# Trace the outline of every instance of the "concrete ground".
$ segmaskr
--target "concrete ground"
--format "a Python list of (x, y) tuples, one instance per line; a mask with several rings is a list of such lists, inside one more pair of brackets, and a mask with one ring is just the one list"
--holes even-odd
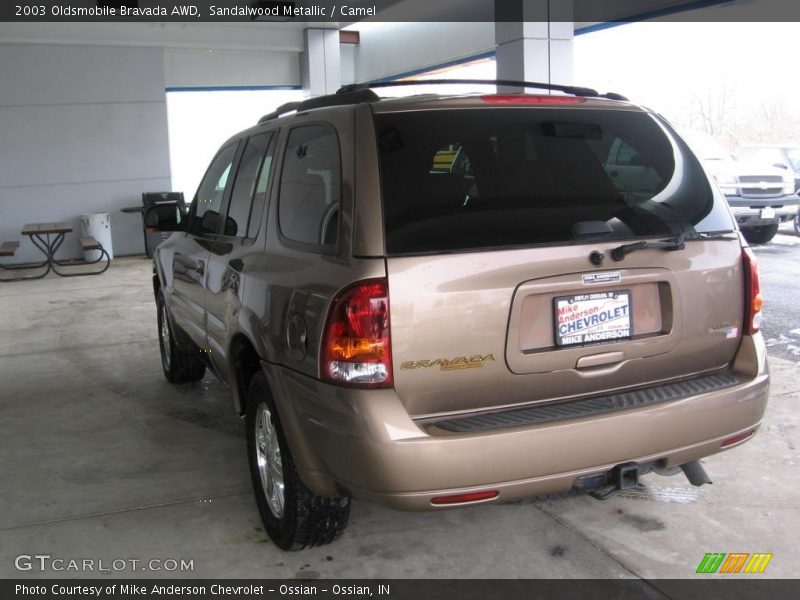
[[(772, 398), (764, 425), (754, 441), (704, 461), (714, 485), (693, 489), (683, 477), (646, 476), (644, 492), (625, 492), (603, 503), (584, 496), (418, 514), (401, 513), (354, 501), (351, 522), (343, 538), (329, 546), (288, 554), (270, 544), (261, 527), (249, 483), (244, 450), (243, 425), (234, 414), (225, 388), (210, 375), (196, 385), (173, 386), (162, 379), (148, 261), (143, 258), (117, 259), (103, 276), (72, 279), (51, 276), (34, 282), (0, 283), (0, 577), (83, 576), (137, 576), (315, 578), (485, 578), (691, 578), (706, 552), (774, 552), (764, 576), (787, 578), (800, 574), (797, 515), (800, 384), (797, 361), (774, 357)], [(759, 251), (764, 277), (799, 277), (798, 268), (786, 274), (787, 260), (800, 266), (800, 248), (793, 237), (782, 235)], [(168, 559), (192, 561), (192, 571), (141, 570), (152, 558), (164, 561), (151, 567), (173, 568)], [(111, 571), (57, 571), (74, 559)], [(49, 555), (45, 568), (25, 555)], [(767, 287), (780, 288), (780, 281), (769, 280)]]

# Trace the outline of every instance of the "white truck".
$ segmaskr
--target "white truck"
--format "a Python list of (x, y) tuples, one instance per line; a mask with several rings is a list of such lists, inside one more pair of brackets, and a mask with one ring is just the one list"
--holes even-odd
[(745, 238), (752, 244), (761, 244), (769, 242), (777, 232), (780, 223), (793, 220), (797, 214), (800, 198), (795, 192), (795, 180), (788, 171), (760, 163), (734, 159), (721, 145), (708, 135), (700, 132), (688, 132), (684, 137), (723, 192)]

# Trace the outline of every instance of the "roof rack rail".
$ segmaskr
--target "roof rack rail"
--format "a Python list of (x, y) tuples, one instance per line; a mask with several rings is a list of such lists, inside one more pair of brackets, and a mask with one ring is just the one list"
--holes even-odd
[(301, 102), (295, 101), (293, 102), (289, 102), (279, 106), (276, 110), (261, 117), (258, 122), (260, 124), (278, 117), (289, 112), (296, 110), (300, 103)]
[(356, 104), (364, 102), (374, 102), (381, 98), (368, 88), (361, 88), (355, 90), (342, 92), (338, 90), (336, 94), (330, 94), (312, 98), (305, 100), (286, 103), (282, 105), (272, 112), (265, 115), (259, 119), (258, 123), (261, 124), (293, 111), (299, 112), (318, 108)]
[(424, 85), (461, 84), (462, 85), (486, 85), (542, 89), (547, 90), (558, 91), (577, 96), (594, 97), (603, 97), (616, 100), (628, 100), (624, 96), (614, 93), (601, 94), (592, 88), (576, 86), (553, 84), (548, 83), (501, 79), (497, 80), (467, 79), (431, 79), (427, 80), (413, 80), (377, 81), (344, 85), (336, 93), (342, 94), (379, 87), (394, 87)]
[(602, 97), (614, 100), (628, 101), (625, 96), (611, 92), (604, 94), (600, 94), (592, 88), (535, 82), (508, 80), (455, 79), (434, 79), (424, 80), (380, 81), (348, 84), (339, 88), (336, 93), (316, 97), (301, 101), (289, 102), (280, 106), (274, 111), (265, 115), (257, 122), (261, 124), (293, 111), (300, 112), (317, 108), (376, 102), (381, 99), (371, 88), (422, 85), (456, 84), (505, 86), (512, 87), (529, 87), (563, 92), (574, 96), (595, 97)]

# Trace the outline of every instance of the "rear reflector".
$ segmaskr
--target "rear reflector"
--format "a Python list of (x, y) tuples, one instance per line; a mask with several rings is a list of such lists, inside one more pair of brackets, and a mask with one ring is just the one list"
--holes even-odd
[(510, 95), (486, 95), (481, 97), (481, 100), (487, 103), (500, 104), (525, 104), (548, 105), (572, 105), (586, 102), (585, 98), (570, 96), (548, 95), (536, 95), (512, 94)]
[(728, 438), (722, 441), (721, 448), (725, 448), (736, 444), (748, 439), (754, 435), (755, 430), (751, 430), (744, 432)]
[(435, 505), (446, 505), (466, 503), (492, 499), (498, 496), (499, 492), (494, 490), (490, 491), (483, 491), (436, 497), (431, 500), (431, 503)]
[(750, 248), (744, 248), (742, 254), (742, 259), (744, 275), (745, 293), (744, 334), (748, 335), (752, 335), (758, 332), (762, 321), (762, 315), (761, 310), (763, 306), (763, 297), (761, 296), (757, 261), (755, 256)]

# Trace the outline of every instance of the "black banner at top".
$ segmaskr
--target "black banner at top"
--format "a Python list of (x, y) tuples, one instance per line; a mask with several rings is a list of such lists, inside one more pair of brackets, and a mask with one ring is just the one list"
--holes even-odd
[(385, 22), (570, 22), (584, 24), (649, 20), (678, 21), (800, 21), (800, 3), (793, 0), (638, 0), (634, 1), (562, 0), (301, 0), (288, 1), (254, 0), (13, 0), (0, 4), (0, 21), (13, 22), (215, 22), (286, 22), (344, 24), (362, 21)]

